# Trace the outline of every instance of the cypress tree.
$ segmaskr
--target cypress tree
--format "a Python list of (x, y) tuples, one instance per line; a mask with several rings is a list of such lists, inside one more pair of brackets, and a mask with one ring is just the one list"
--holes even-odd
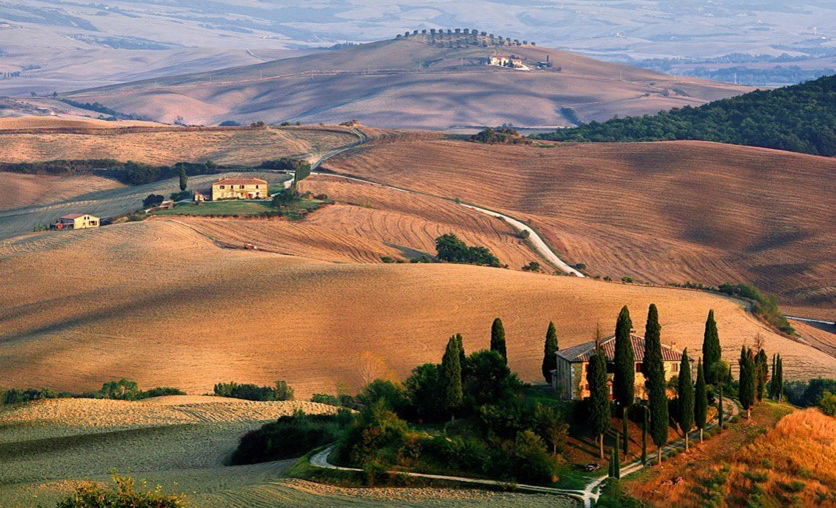
[(609, 467), (609, 476), (616, 479), (620, 478), (620, 460), (619, 456), (620, 440), (620, 434), (616, 432), (616, 437), (615, 444), (611, 452), (611, 455)]
[(181, 191), (185, 191), (187, 187), (188, 181), (188, 175), (187, 175), (185, 167), (181, 167), (179, 173), (179, 187)]
[(700, 442), (703, 442), (703, 438), (704, 428), (706, 424), (707, 416), (708, 399), (705, 379), (704, 368), (701, 360), (698, 362), (697, 377), (694, 396), (694, 418), (695, 424), (700, 431)]
[(627, 408), (633, 404), (635, 396), (635, 358), (630, 335), (632, 324), (628, 308), (624, 305), (619, 314), (616, 325), (613, 388), (613, 394), (620, 407), (624, 437), (624, 454), (628, 454), (627, 423)]
[(642, 465), (647, 465), (647, 438), (648, 416), (647, 418), (648, 408), (645, 406), (641, 406), (643, 410), (642, 411), (643, 418), (642, 429), (642, 444), (641, 461)]
[(723, 409), (723, 384), (719, 384), (718, 408), (718, 431), (722, 433), (723, 427), (723, 422), (724, 418)]
[(455, 334), (456, 344), (457, 348), (459, 352), (459, 358), (460, 366), (463, 376), (467, 365), (467, 359), (465, 351), (463, 345), (463, 338), (461, 334)]
[(776, 385), (777, 394), (778, 402), (781, 402), (783, 398), (783, 361), (781, 356), (779, 353), (777, 360), (778, 381)]
[(648, 396), (648, 403), (650, 411), (651, 436), (657, 448), (658, 463), (661, 464), (663, 446), (667, 443), (668, 431), (668, 401), (666, 389), (665, 375), (661, 347), (661, 327), (658, 321), (658, 312), (655, 304), (651, 304), (649, 308), (645, 334), (645, 354), (643, 362), (643, 372), (646, 379), (646, 389)]
[(708, 384), (717, 384), (722, 382), (714, 369), (714, 365), (720, 361), (721, 357), (721, 350), (716, 322), (715, 322), (713, 309), (711, 309), (708, 314), (705, 326), (704, 339), (702, 348), (703, 354), (704, 369), (707, 376), (706, 380)]
[(504, 328), (501, 319), (498, 317), (493, 321), (491, 331), (490, 350), (498, 352), (500, 354), (507, 364), (506, 341)]
[(587, 368), (587, 382), (589, 386), (590, 393), (589, 408), (590, 413), (589, 418), (590, 425), (594, 433), (598, 435), (599, 445), (599, 453), (600, 459), (604, 459), (604, 433), (609, 427), (611, 417), (610, 412), (609, 391), (607, 385), (606, 360), (603, 351), (600, 347), (596, 347), (595, 352), (589, 360)]
[(682, 354), (678, 379), (678, 411), (677, 418), (679, 425), (683, 432), (685, 437), (685, 451), (689, 451), (689, 433), (694, 424), (695, 410), (694, 387), (691, 380), (691, 367), (686, 348)]
[(462, 376), (460, 358), (460, 336), (454, 335), (449, 340), (441, 364), (442, 377), (444, 381), (444, 405), (446, 410), (454, 417), (454, 412), (461, 404), (463, 399)]
[(547, 383), (552, 384), (552, 376), (551, 372), (557, 368), (556, 353), (558, 350), (558, 345), (555, 326), (554, 326), (553, 322), (550, 322), (547, 331), (544, 349), (544, 356), (542, 364), (542, 373)]
[(755, 369), (754, 358), (751, 350), (745, 346), (742, 346), (739, 362), (740, 371), (739, 382), (739, 392), (738, 397), (741, 404), (746, 410), (747, 415), (747, 419), (750, 419), (751, 413), (751, 409), (754, 403), (755, 395)]
[(764, 350), (762, 348), (756, 356), (755, 360), (756, 368), (756, 389), (757, 401), (762, 401), (769, 375), (767, 364), (767, 356)]
[(769, 381), (767, 388), (768, 397), (773, 400), (777, 400), (775, 386), (777, 381), (776, 358), (777, 354), (773, 354), (771, 365), (771, 371), (772, 375)]

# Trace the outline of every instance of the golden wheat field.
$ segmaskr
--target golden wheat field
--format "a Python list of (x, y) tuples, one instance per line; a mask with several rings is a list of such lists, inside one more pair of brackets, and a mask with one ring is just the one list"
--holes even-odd
[(35, 175), (0, 172), (0, 210), (48, 203), (65, 200), (96, 191), (121, 188), (125, 186), (116, 180), (90, 175), (72, 176)]
[(288, 128), (189, 128), (167, 127), (84, 128), (68, 127), (59, 129), (0, 130), (0, 162), (33, 162), (63, 159), (113, 159), (151, 164), (172, 164), (178, 162), (200, 162), (211, 160), (219, 164), (251, 165), (285, 156), (325, 152), (358, 140), (346, 129), (292, 127)]
[(569, 263), (585, 263), (588, 273), (620, 279), (623, 275), (656, 283), (695, 281), (705, 283), (748, 281), (767, 291), (778, 294), (782, 302), (793, 305), (796, 312), (832, 310), (836, 295), (836, 262), (831, 254), (836, 250), (836, 191), (833, 178), (836, 160), (764, 149), (701, 142), (560, 144), (540, 147), (473, 144), (461, 141), (424, 139), (372, 145), (341, 155), (325, 164), (330, 170), (498, 209), (529, 221)]
[(401, 192), (379, 186), (318, 174), (302, 182), (299, 190), (326, 195), (337, 203), (316, 211), (300, 222), (257, 219), (251, 220), (177, 218), (221, 243), (237, 246), (252, 243), (262, 250), (337, 262), (376, 263), (384, 256), (404, 260), (422, 255), (435, 256), (435, 238), (446, 233), (455, 233), (468, 244), (486, 246), (505, 264), (517, 269), (532, 261), (543, 262), (505, 222), (465, 208), (443, 199)]
[(448, 336), (463, 332), (467, 351), (487, 347), (491, 320), (502, 316), (507, 331), (510, 366), (529, 382), (540, 379), (543, 339), (549, 320), (555, 321), (562, 348), (592, 339), (598, 323), (605, 332), (612, 330), (619, 308), (626, 303), (633, 310), (635, 327), (642, 331), (647, 307), (653, 301), (659, 306), (665, 340), (693, 350), (701, 345), (706, 311), (715, 308), (726, 357), (735, 359), (741, 343), (752, 342), (756, 334), (764, 335), (769, 352), (781, 352), (788, 378), (830, 374), (836, 369), (835, 358), (766, 330), (735, 301), (702, 292), (639, 286), (459, 265), (336, 264), (263, 252), (223, 249), (188, 225), (160, 219), (83, 231), (26, 234), (0, 243), (0, 272), (5, 288), (0, 300), (0, 355), (6, 360), (0, 383), (8, 387), (47, 386), (57, 390), (92, 390), (108, 379), (124, 377), (138, 381), (143, 386), (174, 386), (195, 394), (206, 393), (219, 381), (270, 383), (282, 378), (295, 387), (299, 398), (318, 392), (334, 393), (339, 384), (352, 389), (377, 376), (405, 377), (420, 362), (439, 361)]

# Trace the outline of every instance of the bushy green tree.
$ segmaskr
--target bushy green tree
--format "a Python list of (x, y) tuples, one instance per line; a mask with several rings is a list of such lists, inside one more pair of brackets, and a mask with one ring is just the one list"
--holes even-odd
[(443, 384), (441, 366), (437, 364), (427, 363), (414, 368), (410, 376), (405, 383), (407, 393), (410, 404), (415, 410), (415, 415), (419, 421), (437, 421), (443, 419), (446, 413), (444, 401), (445, 388)]
[(658, 463), (661, 464), (662, 458), (662, 448), (667, 443), (668, 433), (668, 402), (663, 359), (661, 345), (661, 327), (658, 321), (658, 311), (654, 303), (649, 308), (645, 334), (645, 354), (642, 368), (646, 379), (645, 384), (648, 397), (648, 405), (650, 409), (651, 427), (651, 436), (657, 448)]
[(717, 327), (714, 317), (713, 309), (709, 311), (705, 326), (704, 338), (702, 347), (703, 359), (707, 378), (706, 383), (715, 385), (720, 381), (716, 378), (714, 366), (721, 358), (721, 349)]
[(689, 451), (689, 433), (694, 424), (694, 411), (695, 407), (694, 392), (694, 387), (691, 380), (691, 367), (686, 348), (683, 352), (681, 358), (678, 380), (678, 403), (677, 420), (685, 438), (685, 451)]
[(606, 360), (603, 350), (597, 346), (588, 363), (587, 370), (587, 382), (589, 386), (590, 395), (589, 404), (589, 416), (588, 420), (590, 429), (598, 436), (600, 459), (604, 460), (604, 434), (610, 425), (610, 412), (609, 391), (607, 383)]
[(819, 401), (818, 406), (821, 411), (826, 415), (831, 417), (836, 416), (836, 395), (835, 395), (828, 391), (824, 391)]
[[(613, 394), (620, 407), (623, 432), (627, 437), (627, 410), (634, 403), (635, 395), (635, 357), (632, 345), (631, 335), (632, 323), (628, 309), (625, 305), (621, 310), (617, 319), (615, 335), (614, 372), (613, 383)], [(624, 454), (628, 454), (628, 439), (624, 439)]]
[(707, 411), (708, 405), (707, 386), (705, 380), (704, 368), (701, 360), (699, 360), (697, 370), (697, 379), (694, 394), (694, 422), (696, 426), (700, 431), (700, 442), (703, 442), (704, 429), (707, 422)]
[(556, 354), (558, 350), (558, 341), (554, 324), (550, 321), (547, 331), (544, 348), (544, 356), (542, 364), (542, 373), (547, 383), (552, 384), (552, 371), (556, 369), (557, 363)]
[(756, 377), (754, 356), (750, 348), (742, 345), (739, 361), (739, 370), (740, 368), (738, 398), (742, 406), (746, 411), (748, 420), (751, 415), (751, 410), (755, 400), (755, 392), (756, 386), (755, 375)]
[(537, 403), (534, 412), (534, 427), (537, 434), (551, 447), (553, 455), (557, 455), (558, 451), (563, 449), (565, 445), (569, 427), (563, 417), (562, 413), (555, 407)]
[(404, 410), (408, 403), (407, 394), (404, 388), (400, 383), (387, 380), (376, 379), (365, 386), (357, 396), (357, 401), (365, 407), (369, 407), (381, 400), (386, 408), (400, 414)]
[(464, 395), (463, 402), (463, 408), (469, 412), (475, 412), (482, 404), (505, 404), (515, 397), (518, 390), (522, 385), (516, 375), (512, 373), (499, 353), (495, 351), (483, 350), (472, 353), (466, 360), (462, 375), (463, 391)]
[(507, 364), (506, 340), (504, 327), (501, 319), (498, 317), (493, 321), (491, 329), (490, 350), (495, 351), (501, 356)]

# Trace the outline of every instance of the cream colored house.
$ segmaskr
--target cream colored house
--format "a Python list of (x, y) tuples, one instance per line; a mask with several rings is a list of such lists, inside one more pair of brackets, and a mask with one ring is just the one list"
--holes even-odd
[[(557, 351), (557, 368), (552, 371), (552, 386), (558, 393), (558, 397), (564, 400), (581, 400), (590, 396), (589, 388), (586, 378), (588, 364), (590, 359), (595, 352), (595, 340), (583, 344), (562, 350)], [(644, 337), (631, 333), (631, 339), (635, 360), (635, 397), (645, 399), (645, 380), (642, 370), (642, 364), (644, 357)], [(670, 380), (674, 376), (678, 376), (682, 352), (669, 345), (662, 344), (662, 356), (666, 380)], [(607, 361), (608, 384), (611, 398), (612, 398), (612, 381), (614, 370), (615, 346), (615, 335), (598, 341), (603, 350)], [(692, 366), (692, 373), (694, 368), (694, 361), (690, 359)]]
[(235, 199), (265, 199), (269, 198), (268, 184), (266, 180), (254, 178), (223, 178), (212, 184), (212, 201)]
[(100, 226), (100, 218), (98, 217), (87, 214), (69, 214), (59, 218), (55, 225), (55, 229), (79, 229), (96, 228)]

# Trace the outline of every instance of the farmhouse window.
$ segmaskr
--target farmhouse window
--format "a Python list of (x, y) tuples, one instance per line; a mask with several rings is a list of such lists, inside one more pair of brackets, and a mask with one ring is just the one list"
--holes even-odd
[(636, 362), (635, 367), (635, 372), (638, 373), (642, 372), (642, 363), (640, 362)]
[(674, 363), (672, 367), (673, 367), (673, 372), (678, 372), (679, 370), (679, 365), (675, 363)]
[(224, 185), (220, 185), (219, 189), (220, 188), (221, 189), (225, 189), (225, 186)]
[(240, 185), (239, 187), (240, 189), (244, 189), (245, 187), (245, 185)]

